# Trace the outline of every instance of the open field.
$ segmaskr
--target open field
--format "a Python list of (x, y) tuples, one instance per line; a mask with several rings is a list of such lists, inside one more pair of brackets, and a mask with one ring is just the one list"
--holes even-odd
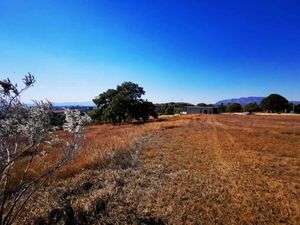
[[(33, 219), (39, 217), (34, 223), (43, 224), (59, 224), (60, 218), (65, 218), (68, 224), (264, 224), (300, 224), (300, 117), (292, 116), (273, 116), (207, 115), (185, 115), (187, 116), (164, 117), (158, 122), (153, 122), (142, 125), (129, 125), (115, 126), (107, 125), (91, 127), (83, 144), (83, 148), (73, 162), (60, 172), (42, 189), (36, 194), (34, 202), (26, 207), (19, 224), (33, 223)], [(45, 158), (54, 157), (51, 153)], [(35, 171), (39, 169), (37, 161)]]

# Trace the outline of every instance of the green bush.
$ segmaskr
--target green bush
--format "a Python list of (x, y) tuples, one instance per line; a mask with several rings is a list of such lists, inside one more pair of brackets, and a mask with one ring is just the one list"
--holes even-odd
[(229, 112), (241, 112), (242, 110), (242, 106), (238, 103), (230, 103), (227, 107), (226, 111)]
[(258, 104), (254, 102), (255, 103), (250, 103), (244, 106), (243, 109), (245, 112), (257, 112), (261, 111), (261, 109)]

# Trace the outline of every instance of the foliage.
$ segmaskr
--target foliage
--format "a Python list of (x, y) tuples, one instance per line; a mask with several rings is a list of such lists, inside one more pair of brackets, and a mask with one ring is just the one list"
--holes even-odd
[(207, 104), (205, 103), (200, 103), (198, 104), (197, 105), (197, 106), (202, 107), (207, 107)]
[(250, 103), (244, 106), (243, 109), (245, 112), (259, 112), (261, 109), (258, 104), (254, 102), (255, 103)]
[(167, 107), (165, 111), (165, 114), (168, 115), (174, 115), (175, 113), (175, 106), (173, 105), (171, 105)]
[[(71, 133), (72, 139), (70, 143), (67, 143), (67, 149), (57, 164), (38, 177), (31, 180), (27, 178), (28, 172), (33, 162), (46, 145), (51, 144), (58, 139), (53, 133), (55, 127), (51, 125), (52, 105), (50, 102), (37, 102), (30, 108), (20, 102), (21, 93), (30, 87), (35, 83), (35, 78), (30, 73), (23, 79), (24, 87), (19, 90), (16, 84), (12, 84), (9, 78), (0, 82), (0, 152), (0, 225), (7, 225), (12, 224), (36, 190), (57, 170), (70, 160), (78, 148), (78, 143), (82, 133), (82, 126), (89, 121), (87, 116), (82, 117), (75, 111), (66, 111), (66, 122), (64, 126), (65, 130)], [(24, 161), (21, 171), (22, 174), (14, 174), (14, 166), (20, 159)], [(15, 176), (20, 177), (17, 185), (12, 191), (12, 180)]]
[(296, 105), (295, 104), (294, 111), (296, 113), (300, 113), (300, 104)]
[(124, 82), (115, 89), (109, 89), (105, 92), (101, 93), (98, 97), (93, 100), (97, 107), (97, 110), (93, 112), (92, 118), (98, 122), (103, 121), (115, 123), (125, 122), (131, 119), (141, 119), (146, 122), (149, 118), (149, 116), (157, 117), (153, 103), (147, 101), (140, 98), (145, 94), (145, 90), (137, 84), (130, 82)]
[(60, 129), (62, 129), (63, 125), (65, 122), (65, 114), (63, 114), (55, 112), (52, 111), (50, 115), (50, 120), (51, 126), (54, 126)]
[(290, 103), (288, 103), (287, 110), (287, 112), (291, 112), (299, 114), (300, 112), (300, 104), (296, 105), (298, 104)]
[(288, 100), (282, 96), (277, 94), (272, 94), (262, 100), (260, 105), (263, 110), (265, 111), (269, 111), (274, 113), (275, 112), (280, 113), (278, 112), (283, 112), (287, 109), (288, 105)]
[(217, 106), (217, 111), (220, 113), (222, 113), (226, 112), (227, 107), (222, 103), (222, 104)]
[(91, 118), (94, 124), (95, 123), (101, 123), (103, 121), (102, 117), (102, 113), (101, 109), (97, 108), (93, 110), (88, 112), (88, 114)]
[(151, 116), (155, 118), (157, 118), (157, 113), (155, 111), (155, 105), (151, 102), (146, 101), (142, 100), (136, 104), (133, 108), (133, 112), (132, 116), (136, 119), (142, 118), (142, 119), (145, 123), (149, 118), (149, 116)]
[(169, 115), (178, 114), (184, 111), (186, 111), (186, 107), (189, 106), (195, 106), (189, 103), (179, 102), (170, 102), (168, 103), (158, 104), (154, 105), (156, 106), (156, 112), (160, 115)]
[(231, 103), (227, 106), (226, 111), (229, 112), (241, 112), (242, 110), (242, 106), (238, 103)]

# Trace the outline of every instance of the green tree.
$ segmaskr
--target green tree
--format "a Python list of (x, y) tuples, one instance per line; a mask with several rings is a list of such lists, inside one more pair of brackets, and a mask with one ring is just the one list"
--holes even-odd
[(103, 121), (115, 123), (119, 123), (124, 122), (130, 119), (141, 119), (144, 121), (148, 120), (149, 116), (157, 116), (155, 112), (155, 107), (152, 102), (145, 101), (141, 98), (145, 93), (142, 87), (137, 84), (130, 82), (124, 82), (115, 89), (109, 89), (105, 92), (101, 93), (98, 97), (93, 100), (97, 107), (97, 109), (93, 115), (94, 121)]
[(250, 103), (244, 106), (243, 109), (245, 112), (259, 112), (261, 110), (258, 104), (254, 102), (255, 103)]
[(157, 118), (158, 116), (155, 110), (156, 109), (155, 105), (151, 102), (142, 100), (140, 100), (135, 106), (133, 110), (132, 116), (136, 119), (138, 120), (141, 118), (145, 123), (149, 118), (151, 116)]
[(278, 112), (276, 113), (282, 112), (286, 110), (287, 110), (288, 106), (288, 100), (282, 96), (277, 94), (272, 94), (262, 100), (260, 105), (263, 110), (265, 111), (274, 112)]
[(207, 104), (205, 103), (200, 103), (198, 104), (197, 105), (197, 106), (202, 107), (207, 107)]
[(229, 112), (241, 112), (242, 110), (242, 106), (238, 103), (230, 103), (227, 107), (226, 111)]
[(167, 115), (174, 115), (175, 113), (175, 106), (173, 105), (169, 105), (166, 109), (164, 114)]
[(300, 113), (300, 104), (294, 106), (296, 107), (295, 108), (294, 107), (295, 113)]
[(223, 113), (226, 112), (227, 107), (222, 103), (221, 105), (218, 105), (217, 109), (219, 113)]

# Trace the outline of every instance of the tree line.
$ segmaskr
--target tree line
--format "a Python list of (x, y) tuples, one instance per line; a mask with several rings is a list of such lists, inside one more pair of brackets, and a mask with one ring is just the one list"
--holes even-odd
[[(93, 101), (96, 105), (96, 109), (90, 115), (95, 123), (120, 123), (134, 120), (146, 122), (151, 117), (156, 118), (160, 115), (171, 115), (178, 114), (185, 111), (187, 106), (194, 106), (193, 104), (181, 102), (172, 102), (160, 104), (154, 104), (147, 100), (142, 99), (142, 97), (145, 93), (144, 89), (137, 84), (132, 82), (125, 82), (115, 88), (116, 89), (109, 89), (99, 94)], [(203, 107), (216, 107), (218, 113), (229, 112), (270, 112), (277, 113), (294, 111), (294, 113), (300, 113), (300, 105), (294, 105), (288, 101), (285, 97), (277, 94), (271, 94), (262, 100), (260, 104), (255, 103), (255, 102), (247, 104), (243, 106), (238, 103), (231, 103), (227, 105), (222, 104), (217, 106), (211, 104), (200, 103), (196, 106)]]
[(270, 95), (262, 100), (260, 104), (258, 104), (255, 102), (247, 104), (243, 106), (241, 104), (237, 103), (231, 103), (226, 106), (222, 104), (218, 106), (218, 110), (220, 113), (225, 112), (251, 112), (249, 113), (256, 112), (261, 112), (280, 113), (287, 112), (300, 113), (300, 104), (296, 105), (292, 103), (291, 103), (284, 97), (278, 94), (270, 94)]

